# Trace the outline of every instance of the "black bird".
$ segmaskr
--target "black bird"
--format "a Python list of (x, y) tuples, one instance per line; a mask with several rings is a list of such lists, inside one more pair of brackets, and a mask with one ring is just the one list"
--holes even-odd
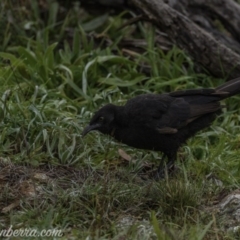
[(193, 136), (199, 131), (209, 126), (221, 112), (222, 107), (219, 101), (240, 93), (240, 78), (226, 82), (226, 83), (214, 89), (195, 89), (182, 91), (178, 91), (162, 94), (145, 94), (137, 96), (131, 99), (123, 106), (118, 106), (111, 104), (106, 105), (97, 111), (91, 120), (89, 125), (84, 129), (82, 135), (84, 136), (89, 132), (93, 130), (97, 130), (104, 134), (110, 135), (119, 141), (130, 146), (141, 149), (160, 151), (164, 153), (163, 158), (158, 169), (158, 173), (162, 175), (163, 159), (168, 157), (167, 168), (173, 165), (176, 159), (176, 155), (179, 148), (188, 139)]

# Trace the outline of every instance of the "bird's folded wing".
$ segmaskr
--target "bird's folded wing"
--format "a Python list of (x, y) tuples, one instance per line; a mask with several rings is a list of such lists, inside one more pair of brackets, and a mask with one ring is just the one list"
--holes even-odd
[(177, 132), (177, 129), (187, 124), (187, 120), (189, 119), (190, 115), (190, 105), (182, 98), (176, 98), (172, 97), (167, 94), (159, 95), (149, 94), (137, 97), (133, 100), (131, 100), (125, 105), (127, 113), (131, 127), (145, 127), (156, 130), (160, 133), (165, 134), (173, 134)]
[[(181, 97), (174, 97), (167, 95), (147, 95), (140, 99), (135, 99), (135, 102), (131, 101), (127, 104), (128, 115), (131, 120), (131, 125), (137, 127), (145, 127), (156, 130), (158, 133), (165, 134), (174, 134), (178, 132), (178, 130), (187, 125), (198, 118), (208, 113), (214, 112), (221, 108), (219, 101), (206, 100), (208, 101), (199, 101), (198, 96), (199, 91), (191, 90), (191, 94), (186, 91), (181, 91), (183, 92), (187, 92), (187, 95), (183, 95), (181, 92)], [(209, 93), (212, 94), (215, 92), (210, 89)], [(199, 96), (201, 97), (208, 98), (208, 96)], [(215, 97), (211, 95), (211, 98), (215, 98)]]
[(173, 134), (177, 132), (178, 129), (186, 125), (190, 117), (190, 106), (184, 99), (180, 98), (174, 98), (169, 106), (169, 108), (162, 114), (161, 118), (158, 119), (157, 127), (157, 131), (161, 133), (169, 134)]
[(156, 130), (160, 133), (163, 134), (173, 134), (177, 133), (179, 129), (186, 126), (195, 120), (201, 117), (206, 114), (215, 112), (222, 108), (219, 102), (212, 102), (205, 104), (206, 103), (200, 104), (190, 104), (187, 102), (182, 98), (177, 98), (173, 101), (172, 101), (167, 111), (163, 112), (161, 117), (158, 121)]
[(194, 89), (179, 91), (177, 91), (169, 93), (169, 96), (177, 98), (182, 98), (187, 102), (190, 104), (197, 104), (201, 105), (213, 102), (219, 101), (222, 99), (226, 98), (229, 94), (228, 92), (220, 91), (216, 91), (216, 89), (206, 89), (202, 88), (204, 89)]

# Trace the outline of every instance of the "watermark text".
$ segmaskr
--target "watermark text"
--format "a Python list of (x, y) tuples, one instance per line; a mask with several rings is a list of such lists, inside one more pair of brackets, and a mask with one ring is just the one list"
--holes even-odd
[(45, 229), (39, 230), (35, 228), (25, 228), (13, 229), (13, 228), (12, 224), (8, 229), (4, 229), (0, 230), (0, 238), (3, 237), (62, 237), (63, 235), (63, 231), (60, 229)]

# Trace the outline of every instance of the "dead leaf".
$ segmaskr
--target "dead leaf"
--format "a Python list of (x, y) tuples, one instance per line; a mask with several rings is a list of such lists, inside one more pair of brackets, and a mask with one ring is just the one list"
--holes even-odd
[(10, 211), (14, 208), (19, 206), (20, 202), (18, 199), (16, 202), (15, 200), (15, 202), (11, 204), (6, 207), (3, 208), (1, 212), (4, 213), (6, 213)]
[(118, 152), (119, 154), (124, 160), (131, 161), (131, 159), (132, 159), (130, 155), (127, 154), (124, 150), (120, 149), (118, 149)]
[(39, 181), (42, 182), (46, 182), (51, 179), (44, 173), (35, 173), (33, 177), (34, 179)]
[(20, 183), (20, 192), (26, 196), (29, 197), (35, 197), (36, 195), (36, 193), (34, 185), (31, 181), (24, 181)]

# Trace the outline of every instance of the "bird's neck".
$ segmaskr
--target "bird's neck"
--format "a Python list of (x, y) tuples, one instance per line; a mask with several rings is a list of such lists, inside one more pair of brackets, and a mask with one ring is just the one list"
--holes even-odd
[(116, 106), (115, 115), (115, 121), (114, 121), (116, 125), (116, 127), (126, 126), (128, 122), (128, 117), (125, 111), (125, 107), (123, 106)]
[(122, 130), (128, 126), (128, 117), (125, 111), (125, 110), (124, 106), (116, 106), (115, 110), (114, 119), (114, 120), (111, 127), (111, 131), (109, 132), (109, 136), (110, 135), (119, 141), (121, 141), (121, 134)]

